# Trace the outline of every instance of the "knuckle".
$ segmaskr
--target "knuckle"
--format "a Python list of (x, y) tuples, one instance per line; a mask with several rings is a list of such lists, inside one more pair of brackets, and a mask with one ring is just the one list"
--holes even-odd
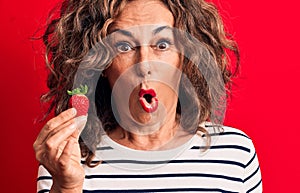
[(43, 155), (45, 155), (41, 152), (37, 152), (35, 155), (36, 160), (41, 163), (43, 162)]
[(59, 167), (62, 169), (63, 169), (67, 168), (67, 164), (68, 165), (66, 160), (62, 159), (59, 159), (58, 162)]
[(73, 110), (69, 109), (63, 112), (59, 115), (61, 119), (65, 120), (71, 118), (73, 115)]
[(67, 112), (63, 113), (62, 112), (59, 116), (59, 117), (61, 120), (65, 120), (69, 117), (69, 113)]
[(37, 154), (36, 153), (35, 157), (38, 162), (41, 162), (42, 161), (40, 156)]
[(38, 147), (37, 142), (36, 140), (33, 144), (33, 148), (36, 153), (38, 149)]
[(51, 130), (54, 126), (54, 121), (53, 120), (49, 120), (45, 125), (45, 127), (44, 128), (48, 130)]
[(55, 149), (54, 144), (51, 140), (49, 140), (45, 142), (45, 146), (47, 150), (51, 151), (51, 150)]

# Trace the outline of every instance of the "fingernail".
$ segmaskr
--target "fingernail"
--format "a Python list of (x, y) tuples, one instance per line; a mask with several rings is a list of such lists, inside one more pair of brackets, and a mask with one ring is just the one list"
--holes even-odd
[(77, 114), (77, 110), (74, 108), (72, 108), (72, 115), (76, 115)]

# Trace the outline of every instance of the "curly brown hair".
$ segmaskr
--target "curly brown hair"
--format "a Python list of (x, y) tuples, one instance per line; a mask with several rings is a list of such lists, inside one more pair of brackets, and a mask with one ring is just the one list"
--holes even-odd
[[(94, 46), (102, 42), (107, 35), (110, 24), (114, 22), (122, 11), (126, 4), (133, 0), (64, 0), (60, 6), (60, 11), (51, 13), (50, 20), (43, 36), (43, 41), (46, 47), (45, 59), (49, 72), (47, 85), (50, 91), (41, 97), (41, 101), (50, 104), (48, 111), (46, 113), (45, 118), (52, 110), (57, 115), (68, 108), (68, 104), (69, 96), (65, 93), (74, 87), (74, 80), (80, 64), (86, 59), (86, 56)], [(202, 57), (202, 62), (208, 59), (208, 55), (212, 58), (221, 73), (221, 79), (213, 78), (212, 77), (213, 85), (217, 85), (221, 82), (226, 85), (226, 92), (228, 96), (231, 86), (231, 78), (238, 72), (239, 62), (239, 51), (236, 43), (230, 34), (225, 31), (222, 20), (216, 7), (212, 3), (201, 0), (161, 0), (174, 16), (174, 27), (186, 33), (200, 41), (209, 53), (206, 57)], [(81, 135), (80, 142), (82, 157), (86, 158), (86, 163), (90, 168), (94, 165), (92, 161), (96, 147), (100, 140), (102, 133), (100, 127), (109, 132), (117, 126), (111, 107), (111, 90), (105, 77), (101, 76), (95, 84), (95, 99), (92, 103), (89, 113), (87, 125)], [(212, 112), (212, 106), (215, 101), (219, 101), (221, 95), (211, 95), (211, 89), (216, 93), (221, 93), (219, 86), (211, 88), (207, 82), (211, 80), (206, 80), (193, 61), (185, 57), (183, 63), (183, 71), (187, 76), (196, 91), (198, 100), (199, 113), (196, 113), (197, 117), (197, 124), (209, 119)], [(194, 47), (190, 44), (192, 46), (184, 46), (184, 53), (193, 54)], [(228, 52), (235, 53), (235, 64), (230, 64)], [(179, 104), (178, 100), (177, 113), (180, 117), (184, 104)], [(179, 88), (185, 90), (184, 92), (187, 97), (190, 91), (185, 88)], [(206, 130), (200, 127), (198, 130), (207, 134)], [(187, 36), (183, 42), (190, 40)], [(184, 119), (194, 119), (190, 117), (184, 117)], [(83, 136), (89, 140), (82, 140)], [(105, 58), (105, 53), (101, 55)]]

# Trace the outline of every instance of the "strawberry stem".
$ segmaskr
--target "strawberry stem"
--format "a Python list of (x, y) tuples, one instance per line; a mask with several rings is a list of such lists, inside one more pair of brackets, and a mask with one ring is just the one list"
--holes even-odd
[(67, 93), (72, 96), (72, 95), (81, 94), (85, 95), (86, 94), (88, 90), (88, 86), (86, 85), (82, 86), (84, 85), (80, 85), (80, 87), (74, 89), (70, 91), (71, 90), (67, 90)]

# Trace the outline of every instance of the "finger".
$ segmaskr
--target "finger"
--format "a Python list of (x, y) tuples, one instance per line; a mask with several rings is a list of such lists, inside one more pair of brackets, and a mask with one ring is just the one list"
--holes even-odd
[[(71, 138), (67, 143), (63, 150), (62, 154), (61, 155), (58, 160), (59, 167), (63, 170), (67, 170), (67, 168), (69, 164), (68, 164), (70, 161), (74, 150), (74, 146), (78, 144), (75, 138)], [(79, 155), (78, 157), (80, 157)]]
[(63, 129), (67, 127), (72, 127), (71, 130), (73, 127), (77, 128), (77, 123), (75, 118), (74, 118), (72, 119), (71, 119), (61, 125), (60, 125), (54, 129), (53, 129), (50, 131), (49, 132), (47, 136), (48, 137), (45, 137), (44, 141), (46, 141), (54, 135), (58, 134), (56, 133)]
[(44, 146), (42, 146), (42, 148), (44, 147), (47, 152), (49, 160), (50, 159), (58, 160), (56, 159), (61, 155), (58, 155), (60, 150), (64, 149), (64, 147), (66, 143), (69, 139), (72, 134), (76, 131), (77, 127), (76, 121), (71, 124), (66, 126), (67, 127), (62, 128), (53, 135), (46, 140)]
[(87, 120), (87, 116), (79, 116), (81, 117), (76, 117), (75, 119), (77, 126), (77, 130), (75, 131), (78, 131), (73, 133), (76, 134), (72, 136), (74, 137), (78, 140), (80, 135), (84, 128), (86, 124)]
[(63, 126), (59, 127), (49, 134), (47, 139), (46, 140), (45, 145), (48, 151), (49, 151), (50, 157), (55, 158), (53, 157), (58, 158), (62, 152), (65, 146), (67, 141), (72, 137), (76, 139), (74, 140), (78, 142), (79, 136), (87, 121), (87, 116), (79, 116), (81, 117), (74, 118), (65, 123), (63, 128), (59, 128)]
[[(70, 126), (72, 127), (75, 126), (77, 128), (75, 132), (73, 133), (79, 133), (77, 134), (80, 135), (86, 124), (87, 120), (87, 116), (80, 116), (75, 118), (74, 118), (65, 123), (61, 126), (60, 126), (53, 130), (49, 133), (47, 138), (46, 140), (57, 133), (59, 131), (63, 128)], [(74, 138), (79, 139), (79, 136), (77, 137)]]
[(75, 117), (76, 113), (76, 109), (74, 107), (63, 112), (56, 117), (55, 117), (48, 121), (42, 129), (37, 138), (35, 142), (36, 145), (39, 145), (44, 142), (47, 137), (49, 133), (50, 132), (54, 129), (60, 125), (61, 125), (71, 119)]
[(34, 149), (39, 148), (41, 147), (39, 146), (43, 146), (46, 141), (62, 129), (68, 127), (76, 127), (76, 123), (74, 118), (66, 122), (61, 125), (60, 125), (57, 127), (48, 131), (48, 133), (44, 133), (43, 135), (45, 136), (41, 137), (37, 138), (37, 139), (34, 144)]

